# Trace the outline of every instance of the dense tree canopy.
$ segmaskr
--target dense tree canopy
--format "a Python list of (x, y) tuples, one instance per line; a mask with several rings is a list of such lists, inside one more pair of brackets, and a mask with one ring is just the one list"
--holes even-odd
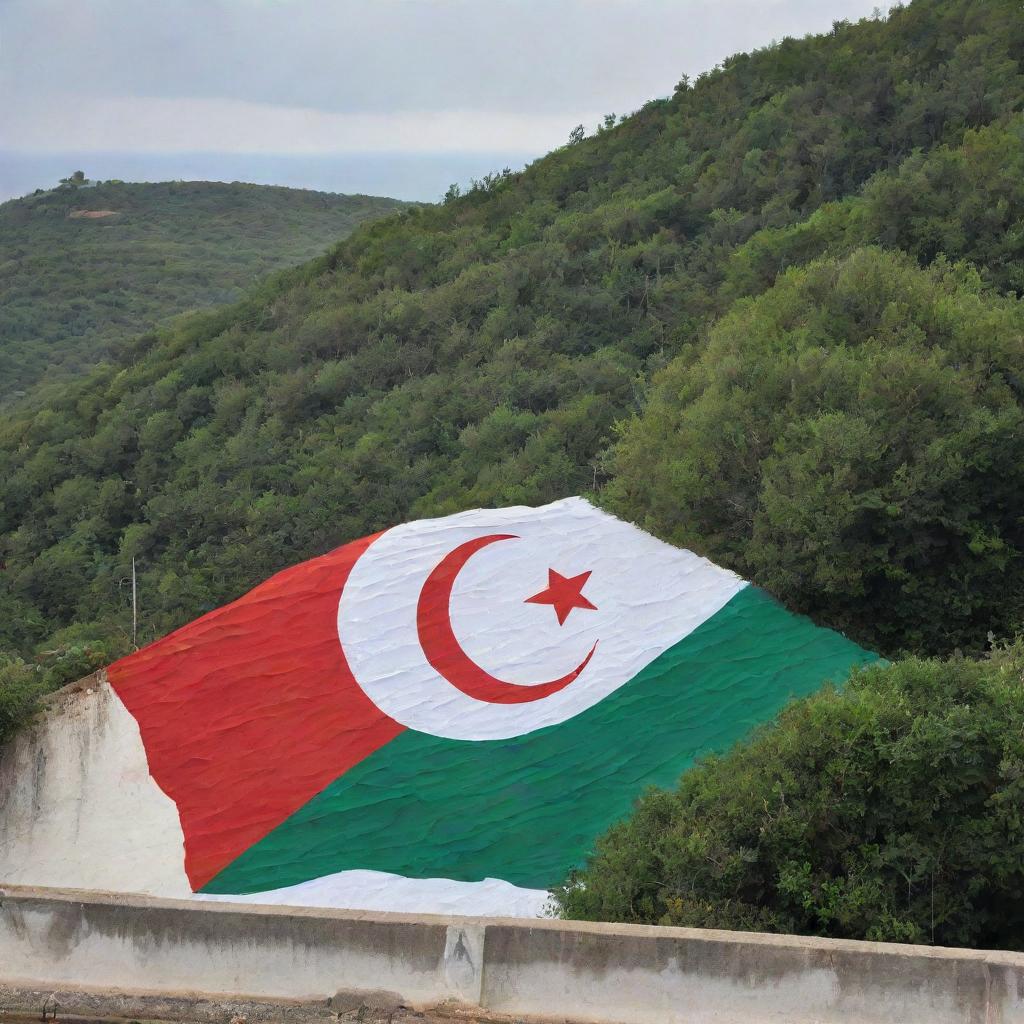
[(1024, 303), (986, 294), (975, 270), (939, 260), (923, 271), (902, 254), (862, 248), (844, 259), (826, 258), (788, 272), (758, 299), (740, 301), (712, 330), (706, 346), (679, 357), (659, 376), (644, 413), (627, 427), (615, 453), (608, 503), (682, 545), (709, 552), (802, 609), (885, 649), (981, 648), (989, 631), (1005, 635), (1024, 622), (1024, 529), (1019, 498), (1024, 492)]
[(790, 705), (775, 723), (721, 757), (710, 758), (684, 774), (675, 792), (653, 790), (640, 800), (633, 816), (604, 835), (587, 865), (557, 894), (564, 914), (585, 919), (658, 923), (1024, 950), (1024, 645), (1021, 641), (996, 649), (987, 660), (910, 660), (859, 672), (842, 691), (829, 689)]
[(395, 200), (234, 183), (174, 182), (146, 184), (115, 182), (91, 183), (77, 170), (58, 188), (0, 204), (0, 404), (28, 388), (45, 375), (51, 379), (96, 364), (117, 351), (117, 344), (182, 312), (234, 300), (266, 273), (316, 257), (362, 222), (403, 207)]
[[(140, 640), (148, 640), (236, 595), (281, 567), (410, 517), (594, 492), (622, 513), (753, 573), (780, 596), (886, 650), (977, 645), (1016, 614), (1018, 595), (999, 575), (1017, 564), (1019, 528), (1007, 506), (1018, 409), (1019, 316), (1024, 25), (1017, 0), (918, 0), (890, 15), (737, 57), (615, 125), (567, 145), (518, 174), (495, 174), (439, 207), (413, 209), (359, 229), (325, 257), (257, 286), (241, 302), (119, 345), (105, 364), (74, 381), (31, 390), (0, 422), (0, 646), (24, 658), (86, 644), (126, 644), (124, 580), (134, 556), (139, 567)], [(725, 378), (704, 350), (753, 358), (769, 379)], [(731, 495), (691, 471), (714, 452), (744, 514), (729, 516)], [(853, 539), (867, 563), (831, 555)], [(797, 526), (821, 509), (826, 513), (801, 542)], [(679, 455), (684, 436), (706, 451)], [(732, 419), (720, 422), (710, 413), (718, 402)], [(891, 622), (871, 610), (882, 599)]]

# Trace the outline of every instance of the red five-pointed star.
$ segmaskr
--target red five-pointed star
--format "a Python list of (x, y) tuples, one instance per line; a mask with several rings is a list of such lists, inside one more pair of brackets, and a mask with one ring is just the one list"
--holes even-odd
[(582, 595), (582, 590), (593, 571), (587, 571), (573, 577), (565, 577), (553, 569), (549, 569), (549, 583), (547, 588), (535, 595), (526, 599), (525, 603), (549, 604), (553, 606), (560, 625), (564, 623), (571, 611), (575, 608), (597, 610), (596, 606)]

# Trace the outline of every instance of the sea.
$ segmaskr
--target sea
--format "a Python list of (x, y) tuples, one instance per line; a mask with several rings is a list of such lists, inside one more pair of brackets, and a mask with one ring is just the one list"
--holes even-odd
[(60, 179), (79, 169), (90, 179), (134, 181), (203, 180), (280, 185), (328, 192), (385, 196), (409, 201), (438, 202), (452, 183), (467, 187), (471, 181), (507, 167), (516, 171), (541, 155), (521, 152), (486, 152), (317, 154), (313, 155), (221, 153), (211, 152), (179, 153), (97, 152), (31, 153), (0, 150), (0, 202), (56, 186)]

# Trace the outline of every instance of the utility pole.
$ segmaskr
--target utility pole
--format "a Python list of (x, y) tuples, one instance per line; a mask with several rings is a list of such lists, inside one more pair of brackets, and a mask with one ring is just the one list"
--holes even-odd
[(134, 555), (132, 558), (132, 644), (134, 649), (137, 649), (137, 590), (136, 561)]

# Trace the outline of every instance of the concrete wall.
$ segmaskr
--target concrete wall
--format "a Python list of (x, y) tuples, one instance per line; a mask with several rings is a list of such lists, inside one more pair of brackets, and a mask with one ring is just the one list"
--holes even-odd
[(102, 672), (59, 690), (47, 699), (47, 711), (0, 749), (0, 882), (31, 886), (76, 887), (182, 898), (192, 893), (183, 868), (183, 840), (176, 807), (150, 776), (138, 725), (111, 689)]
[(308, 1018), (322, 1020), (325, 1001), (344, 993), (389, 993), (393, 1002), (426, 1007), (451, 1001), (485, 1011), (614, 1024), (810, 1024), (946, 1024), (1017, 1024), (1024, 1021), (1024, 955), (682, 929), (358, 913), (277, 907), (260, 908), (44, 889), (9, 888), (0, 897), (0, 993), (28, 992), (106, 989), (218, 1005), (241, 999), (298, 1000), (321, 1009)]

